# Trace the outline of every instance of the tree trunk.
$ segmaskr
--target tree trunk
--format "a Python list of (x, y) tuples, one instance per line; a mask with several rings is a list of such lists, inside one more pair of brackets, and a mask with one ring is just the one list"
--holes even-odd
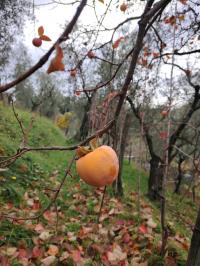
[(132, 159), (132, 143), (130, 143), (129, 155), (128, 159), (129, 165), (131, 163)]
[(4, 94), (2, 93), (0, 93), (0, 101), (4, 102)]
[(164, 166), (162, 161), (160, 157), (156, 156), (155, 156), (151, 158), (150, 163), (150, 173), (148, 183), (148, 195), (150, 199), (155, 200), (160, 199), (160, 193), (162, 193), (162, 181), (164, 174)]
[(127, 112), (125, 119), (121, 135), (119, 151), (119, 172), (118, 177), (117, 179), (115, 188), (116, 188), (115, 194), (118, 196), (123, 196), (122, 176), (123, 164), (124, 156), (126, 145), (128, 133), (130, 123), (131, 115), (128, 113)]
[(193, 231), (193, 235), (191, 241), (191, 243), (187, 260), (186, 266), (200, 266), (200, 207), (199, 210), (196, 222), (195, 227)]
[(182, 181), (183, 175), (181, 166), (185, 159), (181, 157), (180, 156), (178, 163), (178, 174), (176, 179), (176, 183), (174, 193), (180, 194), (178, 193), (180, 193), (180, 189)]
[(80, 130), (80, 131), (76, 136), (77, 140), (82, 140), (86, 139), (87, 135), (88, 137), (89, 129), (89, 112), (91, 105), (91, 101), (88, 100), (88, 101), (85, 107), (84, 108), (84, 114), (81, 125)]

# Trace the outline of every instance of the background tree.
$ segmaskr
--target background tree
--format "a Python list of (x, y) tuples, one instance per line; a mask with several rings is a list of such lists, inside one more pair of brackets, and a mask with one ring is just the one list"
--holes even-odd
[(1, 0), (0, 5), (0, 26), (1, 30), (0, 35), (0, 72), (2, 72), (5, 65), (8, 62), (9, 58), (9, 54), (12, 44), (17, 37), (21, 34), (22, 34), (23, 26), (25, 22), (25, 18), (29, 17), (30, 19), (31, 11), (31, 6), (32, 4), (30, 0), (18, 0), (14, 1), (10, 0)]

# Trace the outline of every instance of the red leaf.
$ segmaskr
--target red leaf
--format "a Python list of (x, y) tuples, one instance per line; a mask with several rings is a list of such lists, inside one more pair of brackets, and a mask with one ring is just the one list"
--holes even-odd
[(173, 16), (165, 18), (164, 21), (165, 24), (170, 24), (172, 26), (176, 24), (176, 18), (173, 14)]
[(144, 52), (144, 57), (147, 57), (151, 55), (151, 53), (149, 52)]
[(147, 228), (143, 223), (139, 228), (139, 232), (143, 234), (146, 234), (147, 232)]
[(44, 30), (43, 26), (40, 26), (38, 29), (38, 34), (40, 37), (44, 34)]
[(0, 255), (0, 265), (3, 266), (10, 266), (11, 265), (7, 257)]
[(164, 44), (162, 41), (160, 48), (161, 46), (161, 49), (165, 48), (167, 46), (165, 42)]
[(34, 202), (32, 208), (32, 209), (37, 211), (38, 210), (39, 210), (41, 206), (39, 201), (38, 200), (34, 200)]
[(52, 59), (48, 68), (47, 73), (50, 74), (51, 72), (60, 71), (64, 71), (65, 69), (63, 62), (62, 64), (63, 53), (62, 48), (58, 45), (56, 45), (56, 56)]
[(96, 57), (95, 53), (91, 50), (90, 51), (89, 50), (87, 54), (88, 58), (92, 59)]
[(51, 41), (51, 39), (47, 36), (45, 35), (41, 35), (40, 38), (41, 40), (46, 41)]
[(76, 263), (80, 262), (81, 258), (81, 252), (78, 250), (73, 250), (71, 254), (71, 256), (73, 259), (75, 263)]
[(186, 5), (187, 4), (187, 0), (178, 0), (184, 5)]
[(27, 257), (28, 253), (26, 249), (21, 249), (23, 248), (19, 249), (18, 258), (21, 260)]
[(77, 73), (77, 70), (76, 69), (72, 69), (70, 72), (70, 76), (73, 77), (75, 77)]
[(164, 118), (168, 116), (169, 110), (163, 110), (161, 113), (161, 114)]
[(161, 131), (160, 134), (160, 139), (164, 140), (167, 139), (168, 135), (169, 134), (165, 131)]
[(115, 49), (118, 48), (119, 45), (122, 40), (124, 40), (124, 37), (121, 37), (115, 41), (112, 46), (114, 50)]
[(6, 208), (7, 210), (8, 208), (8, 210), (13, 208), (13, 203), (7, 203)]
[(153, 52), (153, 57), (156, 58), (154, 57), (159, 57), (160, 54), (155, 52)]
[(44, 256), (43, 255), (43, 251), (39, 246), (35, 246), (32, 251), (32, 258), (36, 258)]
[(43, 215), (44, 218), (50, 222), (53, 222), (54, 221), (56, 217), (56, 213), (49, 210), (45, 211), (45, 213)]
[(164, 21), (165, 24), (169, 24), (170, 23), (169, 18), (165, 18)]
[(128, 243), (131, 239), (130, 235), (128, 234), (130, 233), (125, 233), (123, 237), (123, 241), (124, 243)]
[(141, 62), (142, 66), (147, 66), (148, 62), (147, 59), (143, 59), (143, 57)]
[(189, 76), (191, 75), (191, 71), (188, 69), (186, 70), (185, 71), (186, 75)]
[(44, 231), (45, 230), (42, 224), (38, 224), (36, 225), (34, 230), (38, 233), (40, 233)]

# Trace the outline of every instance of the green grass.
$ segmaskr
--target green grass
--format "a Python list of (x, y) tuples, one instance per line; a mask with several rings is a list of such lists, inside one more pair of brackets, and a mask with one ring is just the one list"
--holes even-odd
[[(186, 227), (187, 221), (189, 225), (190, 224), (194, 224), (196, 217), (198, 209), (198, 204), (193, 202), (191, 198), (185, 197), (182, 195), (178, 195), (173, 192), (172, 188), (168, 187), (166, 195), (167, 201), (167, 219), (169, 223), (172, 230), (177, 231), (183, 235), (187, 237), (191, 237), (191, 229)], [(138, 184), (140, 184), (140, 192), (147, 202), (153, 207), (154, 211), (154, 218), (158, 220), (160, 215), (160, 204), (157, 202), (153, 202), (149, 200), (147, 196), (148, 174), (143, 171), (137, 169), (134, 163), (129, 164), (125, 160), (123, 169), (124, 185), (125, 190), (128, 194), (131, 192), (138, 191)], [(187, 216), (185, 215), (187, 212)]]
[(0, 234), (2, 237), (0, 241), (0, 246), (4, 244), (17, 246), (19, 241), (22, 240), (26, 242), (26, 243), (29, 247), (33, 246), (33, 244), (32, 237), (34, 236), (34, 232), (25, 228), (23, 227), (25, 226), (17, 225), (16, 225), (7, 220), (3, 220), (0, 224)]
[(148, 177), (146, 172), (141, 170), (141, 171), (137, 169), (133, 163), (129, 164), (128, 161), (124, 161), (123, 168), (123, 176), (125, 192), (126, 190), (128, 194), (129, 193), (133, 191), (138, 191), (138, 185), (140, 188), (140, 190), (143, 195), (147, 193), (147, 183)]
[[(43, 209), (48, 205), (50, 198), (44, 192), (44, 188), (48, 187), (52, 188), (52, 184), (58, 184), (64, 173), (67, 163), (72, 155), (72, 152), (48, 151), (50, 152), (33, 152), (27, 153), (10, 166), (8, 171), (0, 173), (0, 212), (2, 206), (11, 202), (17, 207), (21, 207), (26, 204), (24, 197), (26, 191), (36, 193)], [(66, 182), (63, 187), (57, 200), (57, 205), (61, 208), (65, 215), (66, 219), (66, 231), (75, 232), (79, 231), (81, 224), (72, 223), (69, 218), (81, 216), (81, 209), (76, 210), (80, 203), (86, 208), (85, 215), (81, 220), (87, 222), (96, 220), (96, 207), (97, 203), (94, 197), (90, 198), (92, 195), (92, 189), (86, 184), (80, 182), (75, 173), (75, 168), (73, 165), (72, 172), (74, 178), (68, 177)], [(137, 218), (137, 212), (132, 213), (132, 205), (137, 202), (137, 192), (140, 187), (141, 199), (153, 207), (153, 219), (160, 225), (160, 213), (159, 204), (150, 201), (146, 196), (148, 180), (148, 173), (138, 170), (134, 163), (129, 164), (125, 161), (123, 167), (123, 181), (125, 196), (122, 201), (126, 202), (127, 208), (126, 212), (116, 215), (117, 219), (130, 220), (134, 220), (136, 224), (141, 222)], [(194, 224), (197, 211), (197, 204), (195, 204), (188, 198), (181, 200), (182, 196), (173, 194), (171, 190), (167, 194), (167, 220), (172, 234), (178, 233), (184, 236), (191, 237), (191, 231), (186, 225), (182, 218), (186, 219), (190, 224)], [(34, 122), (29, 136), (27, 145), (35, 147), (44, 146), (67, 146), (73, 144), (66, 140), (62, 132), (49, 120), (34, 114)], [(9, 156), (15, 154), (20, 145), (22, 136), (19, 126), (10, 107), (4, 107), (0, 104), (0, 156)], [(18, 240), (27, 237), (27, 241), (32, 238), (33, 232), (24, 228), (19, 225), (12, 225), (7, 221), (0, 223), (0, 232), (4, 237), (3, 242), (10, 243), (15, 246)], [(17, 112), (25, 127), (28, 127), (32, 115), (28, 112), (16, 109)], [(74, 193), (80, 193), (80, 185), (81, 183), (81, 195), (86, 197), (86, 202), (82, 202), (77, 200), (73, 200)], [(187, 253), (181, 250), (177, 253), (180, 258), (180, 265), (183, 265)], [(163, 265), (161, 258), (156, 257), (152, 257), (152, 266), (155, 260), (160, 261), (158, 265)], [(113, 197), (111, 185), (108, 189), (109, 196)], [(52, 178), (52, 173), (55, 169), (59, 172), (56, 176)], [(172, 252), (177, 252), (176, 247), (170, 247)], [(156, 229), (159, 234), (161, 230), (159, 225)], [(28, 242), (29, 247), (33, 242)], [(133, 198), (131, 193), (135, 193)], [(0, 157), (0, 161), (4, 158)], [(54, 181), (50, 180), (54, 178)]]
[[(68, 161), (72, 155), (72, 152), (64, 151), (56, 151), (40, 152), (29, 152), (25, 154), (8, 167), (8, 171), (2, 172), (0, 174), (0, 206), (2, 201), (12, 202), (18, 207), (21, 198), (27, 188), (43, 187), (48, 185), (48, 178), (52, 171), (57, 170), (59, 171), (58, 178), (61, 178), (67, 165)], [(34, 121), (28, 136), (27, 146), (35, 147), (52, 146), (68, 146), (69, 144), (60, 130), (49, 120), (36, 114), (32, 114), (23, 110), (16, 109), (19, 118), (22, 122), (25, 130), (28, 129), (32, 118)], [(11, 107), (5, 107), (0, 101), (0, 161), (5, 160), (9, 156), (16, 154), (17, 150), (20, 146), (22, 141), (22, 132)]]

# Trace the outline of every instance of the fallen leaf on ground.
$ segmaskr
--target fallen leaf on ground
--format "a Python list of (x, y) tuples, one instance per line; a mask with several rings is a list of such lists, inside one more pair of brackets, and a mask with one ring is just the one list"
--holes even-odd
[(55, 256), (49, 256), (41, 260), (42, 264), (42, 266), (50, 266), (55, 262), (56, 258)]
[(50, 245), (48, 251), (47, 250), (48, 255), (56, 256), (58, 254), (59, 250), (57, 246), (55, 245)]
[(113, 249), (112, 251), (108, 251), (107, 254), (108, 261), (109, 261), (111, 265), (120, 265), (119, 263), (122, 261), (126, 260), (127, 256), (127, 254), (126, 253), (122, 251), (121, 247), (118, 245), (116, 245)]

